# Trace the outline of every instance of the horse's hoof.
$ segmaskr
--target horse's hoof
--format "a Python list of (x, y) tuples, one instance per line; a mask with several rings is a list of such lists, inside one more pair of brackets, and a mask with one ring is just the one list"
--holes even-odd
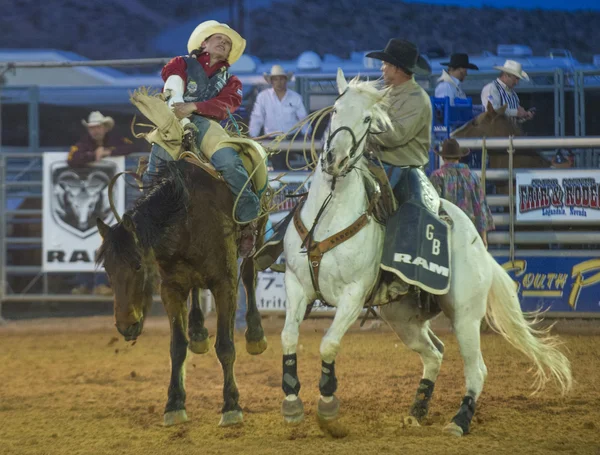
[(190, 351), (196, 354), (203, 354), (207, 353), (210, 349), (210, 338), (208, 337), (203, 340), (200, 341), (190, 340), (188, 347)]
[(185, 408), (180, 410), (172, 411), (164, 413), (163, 422), (164, 426), (171, 426), (183, 423), (188, 421), (188, 419)]
[(420, 427), (420, 424), (417, 418), (413, 416), (405, 416), (403, 420), (406, 427)]
[(333, 396), (331, 401), (325, 401), (322, 396), (319, 400), (317, 408), (317, 414), (320, 419), (327, 421), (336, 419), (339, 413), (340, 403), (337, 397)]
[(301, 422), (304, 418), (304, 407), (301, 399), (299, 397), (290, 400), (286, 398), (282, 401), (281, 412), (284, 418), (287, 423), (297, 423)]
[(224, 427), (232, 426), (237, 425), (243, 423), (243, 415), (242, 411), (236, 410), (234, 411), (229, 411), (222, 414), (219, 424), (219, 426)]
[(261, 354), (266, 350), (267, 346), (267, 341), (266, 337), (263, 336), (263, 338), (257, 342), (249, 341), (246, 342), (246, 348), (247, 352), (251, 355), (257, 355)]
[(443, 432), (454, 436), (461, 437), (463, 436), (463, 429), (459, 426), (453, 422), (449, 422), (443, 429)]

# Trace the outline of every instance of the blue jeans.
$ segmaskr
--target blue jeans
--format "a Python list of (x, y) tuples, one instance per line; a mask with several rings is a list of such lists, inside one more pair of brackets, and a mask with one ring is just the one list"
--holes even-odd
[[(246, 185), (249, 176), (238, 153), (232, 147), (225, 147), (216, 151), (210, 159), (211, 163), (223, 176), (234, 196), (239, 198), (236, 210), (236, 218), (242, 222), (247, 222), (257, 217), (259, 212), (259, 198), (252, 190), (251, 184)], [(149, 186), (153, 175), (160, 171), (166, 161), (173, 161), (172, 156), (163, 148), (157, 144), (153, 144), (150, 155), (147, 171), (143, 178), (144, 186)], [(198, 128), (197, 143), (199, 149), (203, 138), (207, 131), (209, 124), (208, 120), (200, 116), (194, 115), (190, 118)]]

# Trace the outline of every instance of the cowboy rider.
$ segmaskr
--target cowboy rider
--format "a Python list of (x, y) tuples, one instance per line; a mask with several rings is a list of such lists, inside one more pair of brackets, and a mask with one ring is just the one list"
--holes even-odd
[[(432, 72), (428, 63), (419, 53), (417, 46), (409, 41), (391, 38), (384, 50), (370, 53), (366, 56), (383, 61), (381, 68), (385, 85), (390, 89), (387, 95), (388, 112), (394, 129), (375, 134), (370, 134), (367, 139), (367, 150), (382, 162), (399, 203), (415, 198), (428, 198), (428, 194), (436, 194), (435, 190), (426, 177), (415, 179), (419, 183), (414, 184), (415, 180), (411, 175), (411, 168), (422, 168), (428, 163), (431, 140), (432, 110), (430, 99), (427, 94), (415, 80), (415, 75), (427, 75)], [(394, 281), (395, 292), (400, 295), (408, 293), (408, 283)]]
[(524, 70), (523, 72), (521, 63), (513, 60), (506, 60), (503, 66), (495, 66), (493, 68), (501, 71), (500, 76), (495, 80), (484, 86), (481, 93), (482, 106), (486, 106), (490, 102), (495, 110), (497, 110), (504, 105), (507, 105), (504, 115), (516, 121), (522, 122), (533, 119), (535, 112), (534, 108), (527, 110), (520, 104), (520, 101), (515, 89), (521, 80), (529, 81), (529, 76)]
[[(239, 197), (235, 217), (246, 225), (242, 229), (239, 250), (240, 257), (247, 257), (253, 253), (256, 232), (255, 219), (259, 212), (259, 199), (247, 184), (248, 174), (237, 151), (231, 145), (216, 149), (219, 142), (229, 136), (217, 122), (226, 119), (241, 106), (242, 98), (242, 85), (240, 80), (228, 71), (229, 66), (240, 58), (246, 46), (246, 41), (234, 30), (227, 25), (210, 19), (198, 25), (189, 38), (187, 47), (189, 55), (172, 58), (162, 70), (161, 77), (165, 81), (163, 92), (171, 91), (168, 103), (177, 118), (182, 119), (187, 131), (191, 128), (196, 131), (195, 138), (197, 149), (210, 159), (211, 164), (222, 174), (235, 197)], [(147, 176), (155, 175), (163, 162), (174, 159), (163, 147), (155, 143), (152, 148), (148, 166)]]

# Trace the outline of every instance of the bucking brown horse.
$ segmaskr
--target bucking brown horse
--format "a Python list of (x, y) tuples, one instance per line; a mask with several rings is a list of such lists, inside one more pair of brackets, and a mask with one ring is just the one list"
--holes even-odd
[[(232, 218), (233, 197), (227, 185), (193, 164), (182, 160), (167, 163), (150, 188), (123, 217), (121, 222), (110, 227), (97, 219), (98, 228), (103, 240), (97, 259), (106, 268), (114, 293), (114, 310), (117, 329), (128, 340), (135, 340), (142, 332), (144, 320), (151, 306), (153, 290), (158, 270), (161, 280), (161, 298), (169, 319), (171, 332), (171, 376), (164, 416), (165, 426), (187, 421), (185, 406), (186, 395), (184, 384), (187, 348), (196, 353), (206, 353), (209, 348), (209, 340), (198, 296), (199, 289), (209, 289), (214, 296), (217, 316), (216, 353), (223, 369), (224, 381), (221, 426), (235, 425), (242, 422), (242, 410), (238, 402), (239, 394), (234, 375), (235, 349), (233, 335), (237, 296), (237, 242), (239, 228)], [(242, 264), (242, 278), (247, 294), (248, 309), (247, 314), (246, 349), (251, 354), (261, 354), (267, 346), (255, 298), (256, 273), (252, 259), (246, 259)], [(188, 316), (186, 300), (192, 291), (192, 305)], [(264, 233), (264, 223), (258, 231)]]

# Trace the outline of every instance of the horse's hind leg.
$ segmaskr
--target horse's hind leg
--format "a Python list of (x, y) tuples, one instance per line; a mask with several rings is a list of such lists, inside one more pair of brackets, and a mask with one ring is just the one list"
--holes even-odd
[(200, 304), (200, 293), (203, 291), (199, 288), (193, 288), (190, 293), (191, 295), (191, 307), (189, 312), (188, 323), (189, 350), (197, 354), (203, 354), (208, 352), (210, 347), (210, 339), (208, 333), (208, 331), (204, 325), (205, 319)]
[(186, 293), (178, 287), (171, 287), (163, 283), (161, 290), (161, 297), (169, 319), (171, 334), (170, 354), (171, 356), (171, 377), (168, 392), (168, 400), (165, 408), (164, 419), (164, 424), (168, 426), (184, 422), (188, 420), (185, 408), (186, 395), (184, 382), (185, 378), (185, 361), (187, 352), (188, 342), (186, 335), (187, 316), (186, 297)]
[[(239, 394), (234, 373), (234, 366), (236, 355), (233, 336), (237, 294), (236, 277), (236, 269), (227, 270), (227, 276), (220, 279), (211, 289), (215, 299), (217, 316), (217, 331), (215, 347), (217, 356), (222, 366), (224, 379), (223, 395), (224, 401), (221, 418), (219, 426), (228, 426), (241, 423), (243, 419), (242, 411), (238, 402)], [(233, 267), (237, 267), (236, 259), (232, 260)]]
[(405, 344), (420, 355), (423, 365), (423, 374), (410, 410), (410, 417), (404, 419), (408, 425), (417, 425), (427, 416), (430, 402), (433, 392), (435, 383), (441, 367), (444, 347), (442, 342), (432, 332), (429, 327), (429, 322), (420, 318), (418, 306), (402, 301), (398, 303), (394, 303), (382, 306), (380, 311), (382, 316)]
[(256, 299), (256, 269), (252, 258), (248, 258), (243, 260), (240, 268), (240, 272), (245, 289), (247, 306), (246, 317), (247, 329), (245, 334), (246, 342), (246, 349), (249, 354), (256, 355), (263, 353), (267, 347), (267, 341), (261, 323), (261, 316), (257, 308)]
[(299, 327), (304, 318), (307, 306), (310, 301), (301, 284), (293, 273), (289, 271), (285, 275), (285, 280), (287, 299), (287, 303), (285, 324), (281, 336), (283, 355), (282, 387), (286, 396), (282, 403), (281, 411), (285, 421), (291, 423), (300, 422), (304, 417), (304, 407), (299, 395), (301, 385), (297, 373), (297, 348), (299, 337)]

